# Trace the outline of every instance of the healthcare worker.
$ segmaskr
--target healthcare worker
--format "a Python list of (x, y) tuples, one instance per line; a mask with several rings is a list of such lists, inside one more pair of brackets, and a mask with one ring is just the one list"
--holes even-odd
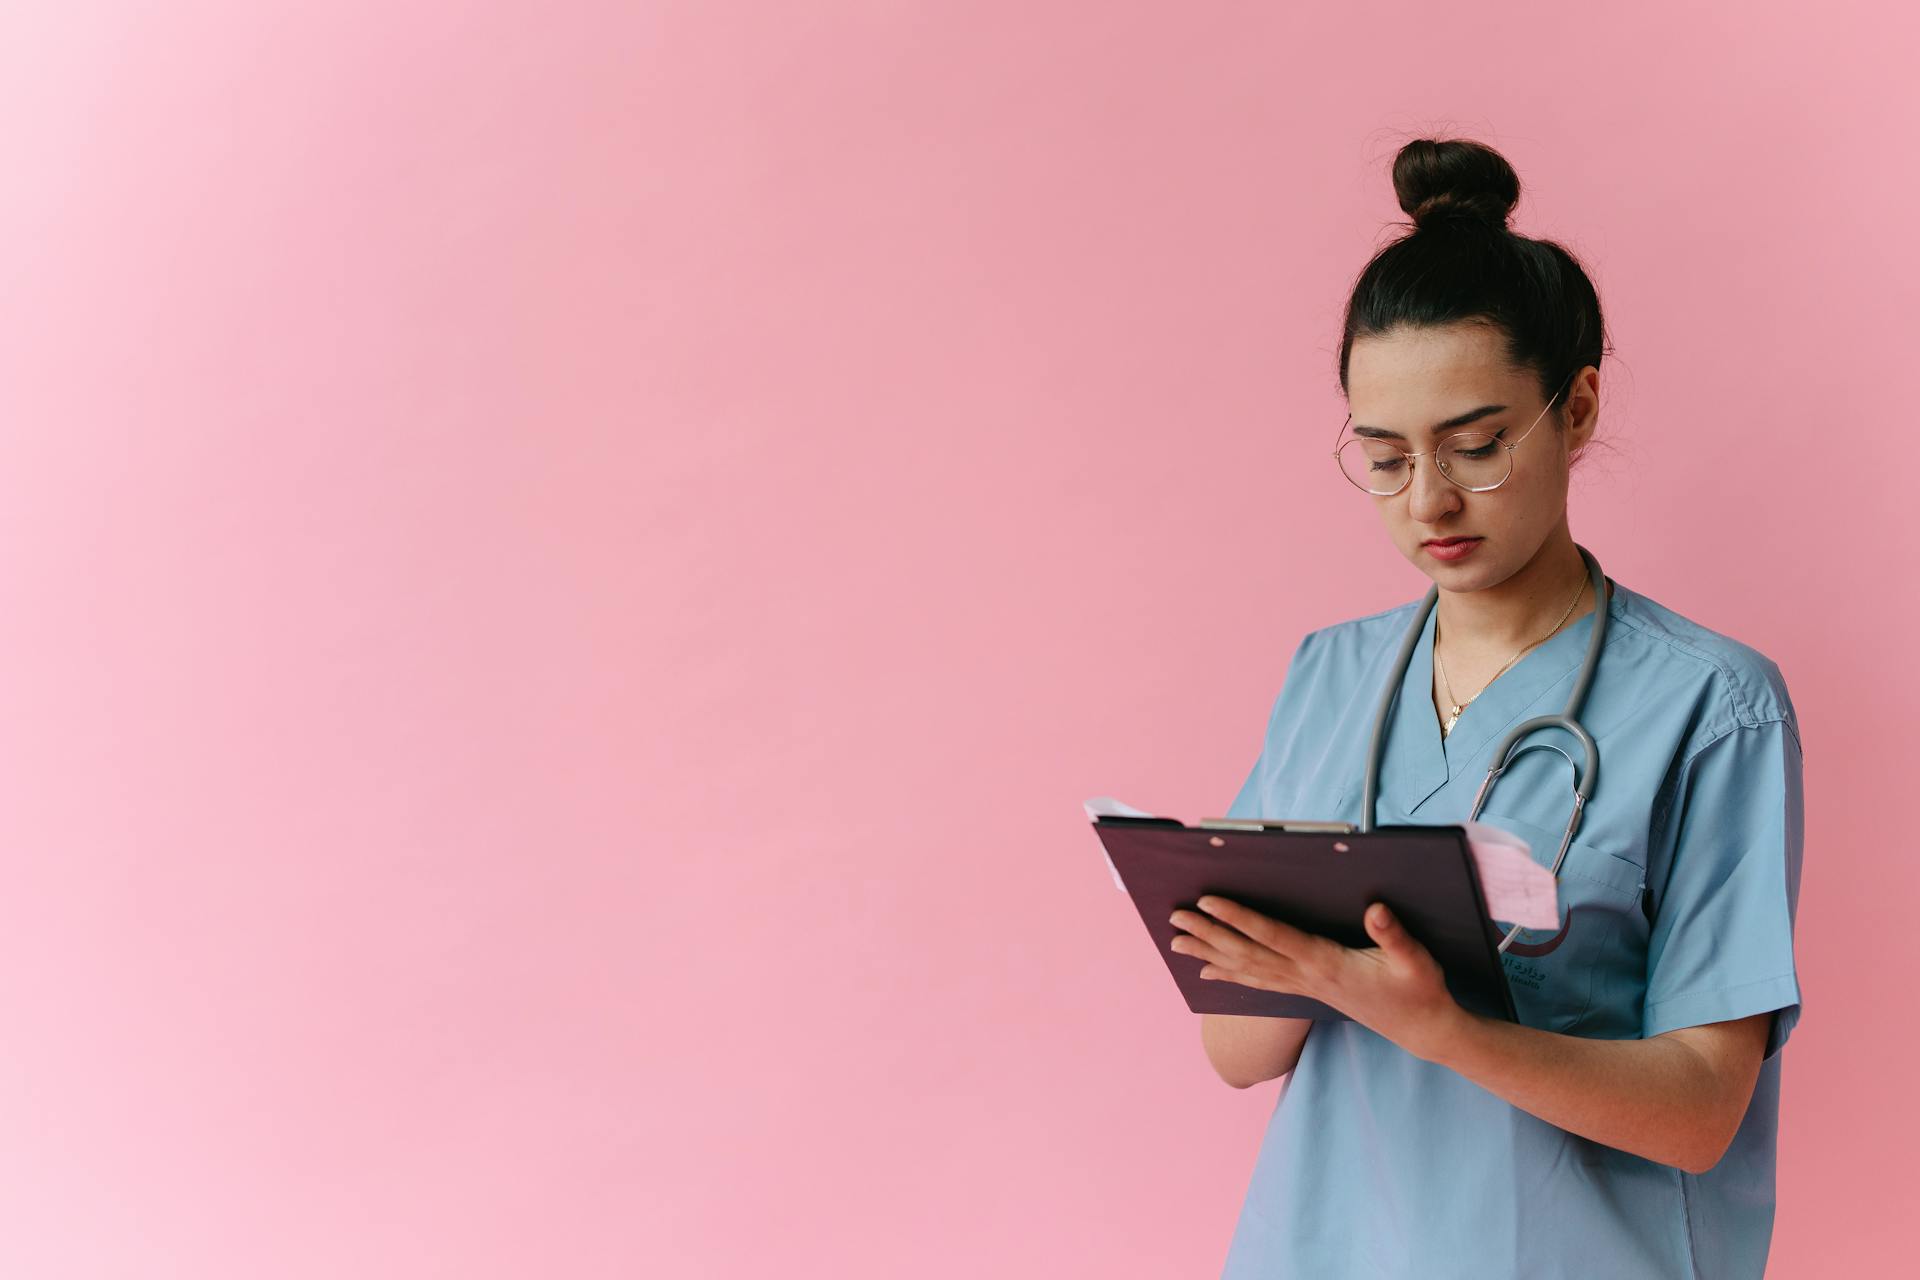
[[(1392, 182), (1414, 228), (1375, 255), (1358, 278), (1347, 310), (1338, 368), (1350, 412), (1321, 480), (1374, 507), (1393, 546), (1438, 588), (1387, 720), (1374, 817), (1379, 824), (1454, 824), (1467, 818), (1501, 736), (1527, 718), (1562, 711), (1601, 609), (1604, 641), (1578, 718), (1599, 748), (1598, 778), (1558, 872), (1559, 929), (1520, 930), (1502, 956), (1519, 1023), (1469, 1014), (1450, 998), (1431, 954), (1379, 903), (1366, 912), (1372, 947), (1348, 948), (1216, 897), (1175, 913), (1173, 949), (1202, 959), (1206, 978), (1315, 996), (1351, 1021), (1203, 1015), (1203, 1047), (1218, 1074), (1239, 1088), (1292, 1072), (1271, 1115), (1223, 1268), (1228, 1280), (1761, 1278), (1773, 1228), (1780, 1051), (1800, 1011), (1792, 939), (1802, 852), (1802, 756), (1795, 711), (1774, 661), (1609, 578), (1599, 600), (1567, 520), (1568, 468), (1593, 436), (1601, 401), (1602, 315), (1591, 281), (1563, 247), (1508, 231), (1519, 179), (1498, 153), (1469, 141), (1415, 140), (1395, 157)], [(1422, 600), (1310, 631), (1294, 650), (1257, 759), (1228, 816), (1359, 821), (1375, 708)], [(1579, 743), (1562, 729), (1545, 729), (1522, 746), (1488, 792), (1479, 819), (1525, 837), (1538, 861), (1551, 864), (1568, 822)], [(1716, 501), (1712, 475), (1700, 475), (1701, 500)]]

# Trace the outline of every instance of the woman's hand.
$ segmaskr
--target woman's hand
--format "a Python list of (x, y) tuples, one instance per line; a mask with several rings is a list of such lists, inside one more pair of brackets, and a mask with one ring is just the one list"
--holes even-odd
[(1337, 1009), (1420, 1058), (1433, 1062), (1440, 1056), (1467, 1015), (1447, 990), (1440, 967), (1426, 948), (1411, 936), (1383, 903), (1371, 903), (1363, 919), (1374, 948), (1348, 948), (1328, 938), (1302, 931), (1227, 899), (1208, 894), (1196, 902), (1201, 912), (1175, 910), (1170, 922), (1187, 932), (1173, 938), (1172, 950), (1204, 960), (1202, 979), (1228, 980), (1259, 989), (1305, 995)]

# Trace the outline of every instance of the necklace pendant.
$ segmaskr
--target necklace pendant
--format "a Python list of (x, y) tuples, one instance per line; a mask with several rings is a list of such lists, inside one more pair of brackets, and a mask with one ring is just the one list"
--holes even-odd
[(1443, 738), (1450, 734), (1451, 730), (1457, 722), (1463, 709), (1461, 705), (1455, 705), (1452, 709), (1451, 713), (1442, 725)]

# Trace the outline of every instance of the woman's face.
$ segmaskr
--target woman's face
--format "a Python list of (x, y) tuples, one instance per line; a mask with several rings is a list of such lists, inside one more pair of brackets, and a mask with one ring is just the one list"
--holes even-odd
[[(1355, 341), (1349, 353), (1348, 399), (1352, 417), (1345, 439), (1372, 427), (1400, 434), (1394, 442), (1416, 452), (1430, 450), (1449, 435), (1478, 431), (1521, 442), (1511, 455), (1512, 472), (1501, 487), (1483, 492), (1467, 491), (1440, 475), (1430, 454), (1414, 460), (1411, 478), (1399, 493), (1371, 498), (1400, 553), (1445, 590), (1466, 593), (1500, 584), (1530, 562), (1565, 519), (1570, 454), (1590, 437), (1595, 416), (1582, 379), (1598, 380), (1590, 366), (1574, 382), (1579, 399), (1540, 419), (1545, 403), (1535, 372), (1508, 367), (1502, 333), (1488, 324), (1462, 323), (1440, 327), (1404, 328)], [(1424, 544), (1431, 539), (1478, 538), (1469, 553), (1445, 560)], [(1434, 430), (1437, 424), (1492, 406), (1501, 407), (1462, 425)], [(1562, 415), (1574, 418), (1576, 425), (1561, 426)]]

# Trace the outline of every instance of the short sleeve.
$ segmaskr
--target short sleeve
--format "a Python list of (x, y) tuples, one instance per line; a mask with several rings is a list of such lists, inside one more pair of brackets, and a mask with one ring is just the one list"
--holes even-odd
[(1792, 937), (1802, 862), (1803, 827), (1802, 753), (1796, 730), (1786, 719), (1737, 726), (1700, 748), (1684, 762), (1650, 878), (1655, 890), (1643, 1017), (1643, 1036), (1777, 1010), (1764, 1055), (1770, 1058), (1785, 1042), (1801, 1011)]
[(1291, 710), (1304, 694), (1305, 672), (1304, 657), (1317, 632), (1309, 632), (1299, 643), (1289, 661), (1282, 688), (1272, 703), (1261, 748), (1253, 766), (1224, 816), (1231, 818), (1256, 818), (1268, 816), (1261, 813), (1262, 797), (1269, 794), (1284, 746), (1287, 720)]

